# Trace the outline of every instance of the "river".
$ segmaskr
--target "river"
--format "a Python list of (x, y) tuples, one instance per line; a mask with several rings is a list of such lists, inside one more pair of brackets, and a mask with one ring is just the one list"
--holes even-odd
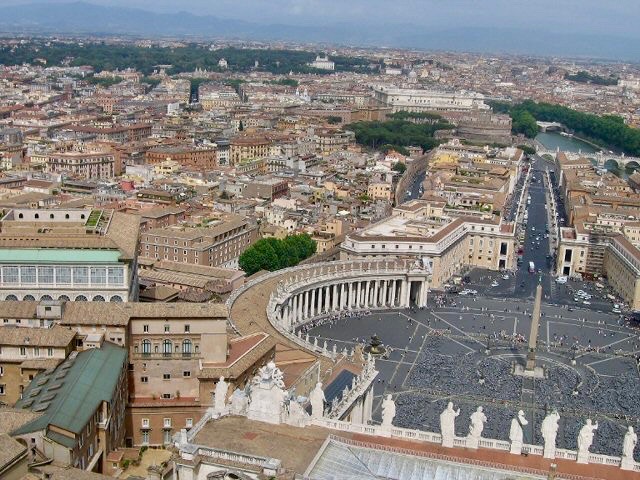
[[(550, 150), (555, 150), (559, 147), (561, 151), (580, 152), (587, 154), (599, 151), (591, 145), (577, 138), (561, 135), (555, 132), (541, 132), (534, 139), (546, 148)], [(625, 179), (633, 172), (633, 168), (621, 169), (617, 168), (617, 165), (613, 165), (608, 163), (605, 166), (606, 169), (618, 176)]]

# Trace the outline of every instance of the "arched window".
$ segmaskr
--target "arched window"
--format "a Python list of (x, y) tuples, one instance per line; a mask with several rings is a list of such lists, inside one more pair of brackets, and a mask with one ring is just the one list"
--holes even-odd
[(80, 217), (81, 219), (85, 219), (85, 214), (81, 214)]
[(20, 219), (24, 218), (24, 214), (23, 213), (19, 213), (18, 216), (19, 220)]
[(70, 215), (69, 214), (65, 214), (65, 219), (69, 219), (70, 217)]
[(55, 218), (53, 213), (50, 214), (50, 219), (54, 219)]
[(70, 300), (69, 296), (65, 295), (60, 295), (58, 298), (59, 300), (64, 301), (70, 301)]
[(10, 294), (11, 295), (7, 295), (5, 299), (7, 301), (17, 301), (18, 299), (16, 295)]
[(151, 344), (150, 340), (146, 339), (145, 338), (142, 342), (142, 354), (145, 355), (149, 355), (151, 352)]
[(23, 297), (23, 301), (35, 301), (35, 297), (32, 295), (26, 295)]
[(83, 295), (78, 295), (77, 297), (76, 295), (75, 301), (87, 301), (87, 297)]
[(34, 216), (35, 219), (39, 219), (39, 215), (37, 212)]
[(171, 356), (172, 352), (172, 343), (170, 340), (166, 339), (163, 342), (163, 356)]
[(40, 298), (41, 302), (42, 300), (46, 301), (50, 301), (53, 300), (51, 296), (49, 295), (44, 295)]
[(97, 295), (93, 297), (93, 301), (98, 302), (105, 302), (105, 298), (104, 297), (100, 295)]
[(113, 295), (112, 297), (111, 295), (110, 302), (120, 303), (123, 302), (122, 297), (121, 297), (118, 295)]
[(182, 343), (182, 352), (184, 357), (190, 357), (192, 353), (192, 344), (191, 340), (187, 339), (184, 339)]

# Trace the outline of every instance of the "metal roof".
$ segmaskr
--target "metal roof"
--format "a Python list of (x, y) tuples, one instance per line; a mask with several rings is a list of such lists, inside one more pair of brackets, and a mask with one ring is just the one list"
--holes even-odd
[(77, 249), (44, 248), (38, 249), (0, 248), (0, 263), (16, 264), (19, 263), (118, 263), (121, 252), (117, 250)]

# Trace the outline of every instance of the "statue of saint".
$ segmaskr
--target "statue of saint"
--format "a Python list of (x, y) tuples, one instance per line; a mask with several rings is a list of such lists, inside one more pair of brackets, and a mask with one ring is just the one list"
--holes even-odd
[(216, 412), (221, 412), (225, 409), (226, 403), (226, 398), (229, 386), (227, 382), (225, 382), (224, 376), (221, 376), (218, 382), (217, 382), (214, 394), (214, 408)]
[(544, 442), (544, 458), (555, 458), (556, 438), (559, 426), (558, 425), (560, 416), (556, 410), (554, 410), (543, 419), (541, 426), (541, 432)]
[(633, 460), (633, 454), (638, 441), (637, 433), (636, 435), (632, 426), (629, 426), (627, 431), (624, 437), (623, 446), (623, 450), (622, 455), (623, 459), (629, 459)]
[(518, 413), (517, 417), (512, 419), (510, 430), (509, 438), (512, 443), (523, 443), (523, 428), (521, 428), (529, 423), (525, 418), (524, 413), (521, 409)]
[(442, 440), (442, 445), (446, 447), (453, 447), (453, 442), (455, 434), (455, 418), (461, 413), (459, 408), (456, 412), (453, 408), (453, 403), (449, 401), (447, 407), (440, 415), (440, 421)]
[(591, 419), (587, 419), (586, 423), (581, 429), (579, 433), (577, 441), (578, 445), (578, 455), (588, 453), (590, 447), (591, 447), (595, 433), (594, 432), (598, 427), (598, 422), (592, 423)]
[(322, 418), (324, 415), (324, 404), (326, 400), (322, 387), (322, 383), (318, 382), (315, 388), (310, 394), (310, 401), (312, 409), (312, 418)]
[(487, 420), (486, 416), (483, 412), (483, 407), (479, 406), (475, 412), (470, 416), (471, 424), (470, 422), (469, 432), (468, 436), (479, 439), (481, 435), (484, 428), (484, 424)]
[(392, 422), (396, 414), (396, 406), (391, 394), (388, 394), (386, 398), (382, 403), (382, 426), (386, 426), (388, 427), (392, 426)]

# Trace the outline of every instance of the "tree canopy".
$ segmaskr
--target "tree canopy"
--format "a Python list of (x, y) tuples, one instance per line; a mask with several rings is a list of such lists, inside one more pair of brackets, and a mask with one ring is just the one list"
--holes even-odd
[(407, 151), (401, 147), (412, 146), (420, 146), (425, 150), (429, 150), (440, 144), (439, 140), (434, 138), (434, 133), (439, 130), (452, 129), (453, 125), (441, 118), (439, 118), (432, 123), (423, 123), (417, 124), (407, 120), (394, 119), (383, 122), (375, 121), (363, 121), (349, 124), (346, 128), (354, 132), (358, 143), (376, 150), (392, 148)]
[(599, 144), (622, 151), (629, 155), (640, 156), (640, 129), (629, 127), (621, 117), (613, 115), (599, 115), (581, 112), (560, 105), (528, 100), (512, 105), (502, 102), (492, 103), (494, 110), (509, 113), (512, 118), (512, 127), (514, 132), (523, 133), (531, 138), (537, 134), (537, 126), (534, 132), (533, 124), (535, 120), (549, 122), (558, 122), (582, 137)]
[(245, 271), (247, 275), (251, 275), (261, 270), (273, 271), (284, 268), (295, 266), (301, 261), (309, 257), (315, 253), (316, 249), (316, 242), (307, 234), (296, 235), (288, 236), (281, 240), (274, 238), (264, 238), (259, 240), (240, 255), (239, 260), (239, 265), (241, 269)]

